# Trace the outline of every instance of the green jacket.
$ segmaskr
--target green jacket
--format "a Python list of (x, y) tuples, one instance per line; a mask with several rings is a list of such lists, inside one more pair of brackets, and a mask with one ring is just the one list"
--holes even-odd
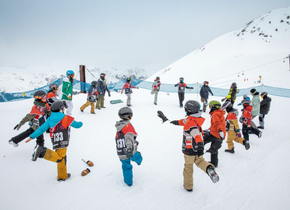
[(72, 100), (72, 95), (73, 87), (72, 83), (69, 79), (68, 77), (67, 77), (63, 79), (62, 94), (62, 98), (60, 99), (65, 100)]

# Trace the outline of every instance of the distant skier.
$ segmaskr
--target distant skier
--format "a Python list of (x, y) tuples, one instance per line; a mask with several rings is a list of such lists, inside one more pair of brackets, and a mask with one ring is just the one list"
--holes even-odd
[(238, 110), (233, 108), (232, 104), (228, 101), (223, 104), (223, 106), (224, 108), (228, 114), (226, 118), (226, 129), (228, 133), (227, 134), (227, 139), (228, 149), (225, 149), (225, 152), (234, 153), (235, 153), (233, 140), (234, 141), (243, 145), (244, 145), (246, 150), (247, 150), (251, 147), (250, 146), (249, 142), (244, 139), (241, 134), (240, 128), (239, 126), (237, 116), (238, 118)]
[(154, 94), (155, 95), (154, 100), (154, 104), (157, 105), (157, 101), (158, 95), (160, 88), (161, 84), (160, 79), (161, 78), (157, 76), (152, 85), (152, 89), (151, 94)]
[(69, 69), (66, 73), (66, 77), (64, 79), (63, 77), (62, 90), (62, 95), (61, 100), (67, 101), (66, 102), (67, 105), (66, 114), (71, 116), (72, 114), (73, 105), (72, 100), (73, 87), (74, 77), (74, 71), (70, 70)]
[[(46, 102), (46, 92), (42, 90), (39, 90), (35, 92), (33, 96), (34, 98), (33, 106), (30, 112), (21, 120), (19, 124), (17, 124), (14, 128), (14, 130), (19, 130), (21, 126), (25, 124), (26, 122), (30, 122), (29, 124), (31, 127), (25, 131), (16, 136), (11, 138), (11, 140), (9, 140), (9, 144), (11, 144), (15, 147), (18, 147), (19, 143), (26, 138), (36, 130), (44, 123), (46, 119), (45, 116), (47, 112), (49, 109), (49, 107)], [(43, 146), (44, 144), (44, 139), (43, 135), (41, 135), (37, 137), (36, 144), (36, 148), (38, 145)], [(35, 157), (32, 157), (32, 160), (35, 161)]]
[(263, 99), (260, 104), (260, 108), (259, 123), (261, 125), (257, 127), (260, 129), (264, 129), (264, 121), (265, 115), (267, 115), (270, 109), (271, 102), (271, 98), (269, 97), (268, 96), (267, 92), (263, 92), (262, 91), (261, 96)]
[(252, 99), (250, 102), (250, 104), (253, 108), (252, 113), (252, 119), (253, 119), (260, 114), (260, 101), (259, 92), (255, 91), (257, 90), (253, 88), (253, 89), (250, 90), (250, 92), (253, 98)]
[(228, 94), (225, 98), (221, 99), (222, 102), (226, 100), (230, 101), (233, 106), (236, 99), (236, 94), (240, 91), (237, 89), (237, 85), (234, 81), (231, 85), (230, 89)]
[(139, 89), (139, 88), (132, 85), (131, 82), (131, 80), (132, 82), (131, 77), (130, 77), (126, 79), (126, 82), (123, 87), (121, 91), (121, 93), (122, 95), (125, 89), (125, 94), (127, 97), (127, 106), (132, 106), (131, 101), (131, 96), (133, 92), (132, 89), (134, 88)]
[(40, 158), (57, 163), (57, 170), (58, 174), (57, 179), (59, 181), (64, 181), (69, 178), (70, 178), (71, 174), (67, 172), (67, 158), (66, 154), (70, 139), (70, 127), (78, 128), (82, 127), (83, 123), (81, 122), (76, 122), (73, 117), (64, 114), (65, 108), (65, 102), (61, 101), (57, 101), (52, 104), (51, 109), (52, 113), (48, 120), (33, 133), (30, 136), (26, 143), (30, 142), (31, 140), (40, 136), (48, 129), (50, 128), (50, 135), (54, 151), (48, 148), (41, 146), (39, 146), (35, 149), (34, 154), (35, 159)]
[(136, 162), (139, 166), (142, 162), (143, 158), (140, 152), (137, 151), (138, 142), (136, 141), (137, 135), (137, 134), (133, 126), (130, 122), (132, 118), (133, 114), (132, 109), (128, 107), (124, 107), (119, 110), (118, 114), (121, 119), (120, 121), (116, 122), (115, 126), (117, 130), (116, 136), (115, 141), (116, 139), (116, 145), (117, 153), (119, 157), (122, 164), (123, 175), (124, 181), (128, 186), (132, 186), (133, 182), (133, 175), (131, 161), (132, 161)]
[(96, 105), (96, 109), (100, 109), (99, 110), (102, 108), (105, 108), (104, 104), (104, 100), (106, 88), (105, 77), (106, 76), (103, 72), (102, 74), (101, 72), (100, 77), (97, 82), (97, 86), (98, 98)]
[(243, 110), (243, 114), (241, 118), (240, 117), (240, 122), (243, 123), (242, 132), (244, 137), (246, 141), (249, 141), (249, 133), (253, 133), (257, 135), (260, 139), (262, 135), (262, 132), (257, 129), (252, 127), (251, 123), (252, 119), (252, 109), (253, 109), (251, 105), (250, 104), (250, 98), (248, 97), (242, 101), (243, 107), (242, 112)]
[(87, 98), (87, 102), (80, 107), (80, 111), (83, 112), (86, 107), (91, 106), (91, 114), (95, 114), (95, 103), (97, 100), (97, 96), (98, 94), (96, 86), (97, 85), (97, 81), (92, 81), (91, 85), (88, 92)]
[(184, 96), (185, 92), (185, 88), (188, 89), (193, 89), (193, 87), (188, 87), (186, 83), (184, 83), (184, 78), (182, 77), (180, 77), (180, 82), (176, 84), (175, 85), (176, 88), (178, 85), (178, 94), (180, 107), (183, 107)]
[(201, 102), (203, 102), (203, 112), (206, 112), (206, 108), (208, 104), (208, 98), (210, 92), (213, 97), (213, 94), (209, 86), (208, 87), (209, 82), (208, 81), (204, 81), (204, 85), (202, 86), (200, 90)]

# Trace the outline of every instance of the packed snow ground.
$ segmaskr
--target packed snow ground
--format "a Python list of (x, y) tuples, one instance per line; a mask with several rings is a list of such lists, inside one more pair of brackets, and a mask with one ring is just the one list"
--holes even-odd
[[(40, 159), (35, 162), (30, 161), (35, 144), (31, 142), (27, 144), (22, 141), (17, 149), (8, 143), (9, 139), (28, 128), (26, 124), (18, 131), (13, 131), (14, 126), (30, 111), (33, 99), (14, 102), (0, 103), (0, 108), (2, 139), (0, 146), (1, 181), (0, 196), (0, 205), (2, 210), (35, 209), (49, 210), (54, 209), (62, 210), (73, 209), (117, 209), (121, 210), (136, 209), (144, 210), (153, 209), (196, 209), (203, 210), (212, 209), (219, 210), (245, 209), (249, 210), (266, 209), (289, 209), (290, 184), (289, 173), (290, 145), (289, 138), (290, 132), (288, 128), (290, 122), (287, 104), (290, 102), (288, 98), (272, 97), (271, 112), (265, 117), (265, 128), (262, 139), (250, 134), (251, 150), (245, 150), (244, 146), (235, 144), (236, 154), (230, 154), (223, 152), (227, 147), (225, 140), (219, 152), (219, 166), (216, 170), (221, 179), (215, 185), (206, 174), (194, 165), (194, 185), (193, 192), (187, 192), (183, 187), (183, 169), (184, 159), (181, 151), (182, 135), (182, 127), (172, 125), (168, 122), (163, 124), (157, 116), (157, 110), (162, 110), (170, 120), (180, 119), (185, 116), (184, 109), (179, 107), (177, 94), (160, 93), (157, 107), (153, 103), (153, 97), (148, 90), (134, 90), (132, 101), (133, 117), (131, 121), (138, 133), (139, 149), (144, 159), (140, 166), (133, 163), (134, 182), (132, 187), (128, 187), (123, 181), (121, 164), (116, 153), (115, 144), (115, 123), (118, 119), (118, 110), (126, 104), (109, 105), (109, 100), (121, 98), (125, 103), (126, 97), (119, 93), (113, 92), (111, 97), (106, 96), (105, 104), (106, 109), (96, 110), (96, 115), (90, 114), (90, 106), (82, 114), (79, 109), (86, 101), (86, 94), (76, 95), (73, 100), (74, 105), (73, 114), (76, 120), (85, 123), (81, 129), (72, 129), (70, 145), (67, 154), (67, 162), (68, 170), (73, 176), (65, 182), (58, 182), (56, 178), (57, 172), (55, 163)], [(95, 165), (87, 176), (81, 177), (81, 171), (88, 167), (81, 159), (93, 161)], [(206, 119), (203, 129), (209, 128), (210, 116), (208, 112), (203, 114)], [(186, 94), (185, 101), (190, 99), (199, 100), (196, 94)], [(45, 134), (46, 146), (52, 148), (48, 134)], [(211, 160), (207, 152), (204, 156), (206, 160)], [(221, 98), (210, 96), (211, 100)], [(242, 99), (238, 97), (237, 102)]]

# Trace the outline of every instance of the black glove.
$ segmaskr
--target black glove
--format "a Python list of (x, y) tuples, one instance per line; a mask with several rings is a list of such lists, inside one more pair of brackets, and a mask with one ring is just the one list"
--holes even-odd
[(202, 142), (198, 142), (200, 143), (197, 143), (198, 148), (197, 149), (198, 157), (203, 155), (204, 153), (204, 144)]
[(198, 153), (198, 157), (203, 155), (204, 153), (204, 151), (202, 150), (198, 150), (197, 153)]
[(175, 121), (171, 121), (170, 123), (175, 125), (179, 125), (178, 120), (173, 120)]
[(128, 148), (126, 152), (126, 156), (127, 158), (131, 158), (133, 156), (133, 152), (132, 148)]
[(161, 118), (163, 122), (163, 123), (167, 121), (168, 119), (163, 113), (162, 111), (157, 111), (157, 116)]
[(191, 89), (194, 89), (192, 86)]
[(21, 126), (19, 125), (21, 124), (17, 124), (14, 128), (15, 131), (16, 129), (19, 130)]
[(111, 97), (110, 91), (109, 93), (108, 91), (108, 96)]

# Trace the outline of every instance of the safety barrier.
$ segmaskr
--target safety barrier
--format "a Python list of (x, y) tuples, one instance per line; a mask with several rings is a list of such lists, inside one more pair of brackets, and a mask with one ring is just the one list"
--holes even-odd
[[(28, 91), (15, 93), (10, 93), (0, 92), (0, 102), (4, 102), (20, 100), (32, 98), (35, 91), (39, 90), (43, 90), (47, 92), (50, 84), (47, 85), (40, 88)], [(254, 87), (258, 92), (266, 92), (270, 95), (283, 97), (290, 98), (290, 89), (269, 86), (263, 85)], [(132, 79), (131, 84), (140, 88), (145, 89), (152, 90), (152, 82), (145, 81), (136, 79)], [(90, 84), (82, 82), (76, 79), (73, 84), (74, 90), (84, 91), (88, 91), (90, 87)], [(123, 80), (115, 83), (107, 84), (109, 91), (120, 91), (123, 87), (125, 83), (125, 80)], [(214, 95), (215, 96), (224, 97), (228, 95), (229, 89), (225, 89), (214, 87), (210, 87)], [(166, 92), (177, 93), (177, 87), (175, 87), (175, 84), (166, 84), (162, 83), (160, 90), (162, 92)], [(188, 84), (189, 87), (193, 87), (193, 90), (186, 89), (185, 92), (191, 94), (199, 94), (200, 89), (202, 85), (197, 83), (195, 84)], [(250, 91), (253, 87), (247, 88), (240, 89), (236, 96), (241, 96), (245, 94), (248, 95), (250, 94)], [(62, 83), (62, 79), (59, 79), (53, 82), (60, 86)]]

